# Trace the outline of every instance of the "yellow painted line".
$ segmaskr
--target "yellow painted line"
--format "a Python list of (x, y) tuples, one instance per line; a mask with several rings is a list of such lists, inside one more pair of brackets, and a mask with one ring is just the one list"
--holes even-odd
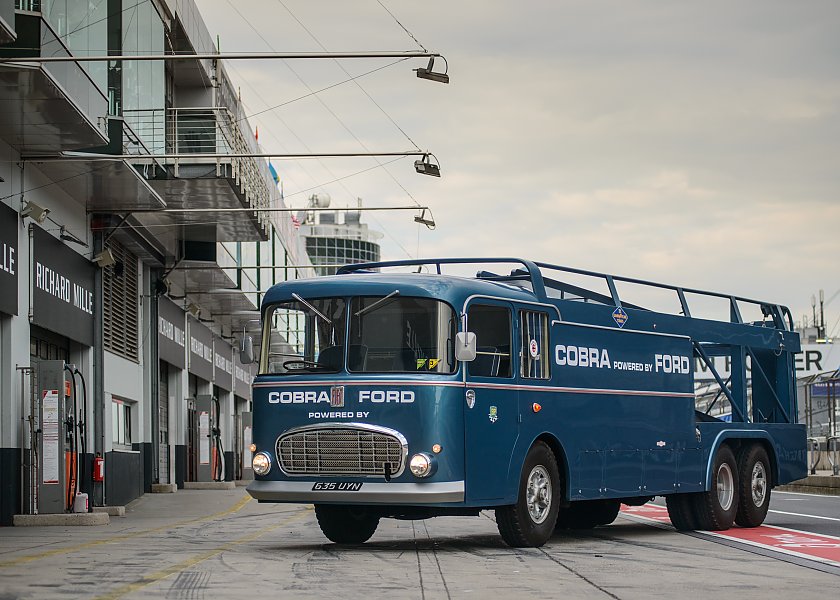
[(145, 530), (138, 531), (101, 540), (97, 540), (71, 546), (58, 548), (37, 554), (14, 558), (0, 562), (0, 568), (14, 566), (58, 555), (75, 552), (100, 545), (118, 542), (144, 535), (161, 531), (173, 529), (189, 524), (216, 519), (235, 513), (242, 509), (252, 498), (246, 494), (244, 498), (230, 508), (214, 514), (185, 520), (171, 524)]
[(115, 600), (182, 571), (231, 549), (239, 545), (253, 541), (266, 534), (282, 526), (286, 525), (307, 515), (313, 509), (305, 508), (299, 513), (293, 515), (272, 526), (262, 528), (258, 531), (203, 553), (199, 554), (181, 562), (146, 576), (135, 582), (121, 586), (101, 596), (97, 596), (94, 600)]

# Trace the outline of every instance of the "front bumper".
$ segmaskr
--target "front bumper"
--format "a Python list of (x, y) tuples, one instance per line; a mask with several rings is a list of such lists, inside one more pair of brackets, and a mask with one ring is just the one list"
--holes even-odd
[(269, 481), (255, 480), (247, 486), (246, 491), (257, 500), (272, 502), (298, 502), (305, 503), (338, 502), (386, 504), (406, 504), (415, 505), (463, 502), (465, 497), (465, 481), (414, 483), (363, 483), (358, 491), (316, 491), (312, 489), (314, 484), (312, 481)]

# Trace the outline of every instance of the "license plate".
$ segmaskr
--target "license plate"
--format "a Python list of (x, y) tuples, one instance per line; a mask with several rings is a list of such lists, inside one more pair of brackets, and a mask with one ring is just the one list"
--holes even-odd
[(359, 482), (317, 482), (312, 486), (312, 491), (346, 491), (353, 492), (361, 490), (363, 483)]

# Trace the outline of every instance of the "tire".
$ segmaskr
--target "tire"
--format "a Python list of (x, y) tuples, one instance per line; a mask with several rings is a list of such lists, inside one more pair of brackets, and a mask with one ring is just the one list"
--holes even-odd
[(315, 513), (320, 529), (327, 538), (333, 542), (340, 544), (361, 544), (369, 540), (376, 530), (381, 517), (364, 507), (315, 504)]
[(621, 504), (619, 500), (606, 499), (608, 500), (575, 501), (567, 508), (560, 510), (557, 518), (556, 529), (591, 529), (595, 527), (610, 524), (617, 518)]
[(694, 497), (694, 520), (696, 529), (712, 531), (728, 530), (733, 524), (738, 510), (739, 501), (739, 488), (738, 465), (732, 450), (726, 445), (721, 445), (716, 454), (712, 471), (712, 478), (710, 491), (690, 495)]
[(766, 451), (761, 444), (752, 444), (743, 449), (738, 458), (739, 474), (739, 500), (735, 522), (742, 527), (757, 527), (763, 523), (768, 512), (771, 492), (770, 461)]
[(666, 496), (666, 503), (670, 520), (673, 526), (678, 530), (685, 531), (697, 529), (694, 514), (695, 494), (678, 494)]
[(529, 451), (523, 465), (516, 504), (497, 508), (495, 512), (498, 529), (503, 540), (511, 547), (539, 547), (549, 540), (554, 531), (561, 498), (561, 488), (558, 467), (555, 456), (549, 447), (543, 442), (536, 442)]

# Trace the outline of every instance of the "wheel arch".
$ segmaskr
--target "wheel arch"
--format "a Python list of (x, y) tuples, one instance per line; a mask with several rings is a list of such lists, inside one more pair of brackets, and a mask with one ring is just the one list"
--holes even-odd
[(569, 463), (565, 449), (562, 443), (556, 436), (549, 432), (544, 431), (533, 438), (527, 446), (523, 442), (522, 438), (520, 438), (520, 450), (514, 452), (514, 456), (519, 456), (521, 460), (517, 459), (515, 463), (515, 467), (510, 469), (509, 478), (510, 481), (518, 482), (521, 475), (524, 459), (530, 449), (538, 442), (543, 442), (550, 448), (556, 459), (558, 464), (558, 469), (561, 480), (563, 504), (568, 503), (570, 496), (569, 486), (570, 478), (570, 470)]
[(718, 433), (711, 447), (706, 467), (705, 478), (705, 487), (706, 491), (710, 490), (712, 478), (711, 474), (716, 454), (721, 445), (727, 444), (738, 458), (743, 449), (752, 443), (759, 443), (766, 450), (770, 463), (771, 486), (776, 486), (779, 479), (779, 466), (772, 437), (766, 430), (725, 430)]

